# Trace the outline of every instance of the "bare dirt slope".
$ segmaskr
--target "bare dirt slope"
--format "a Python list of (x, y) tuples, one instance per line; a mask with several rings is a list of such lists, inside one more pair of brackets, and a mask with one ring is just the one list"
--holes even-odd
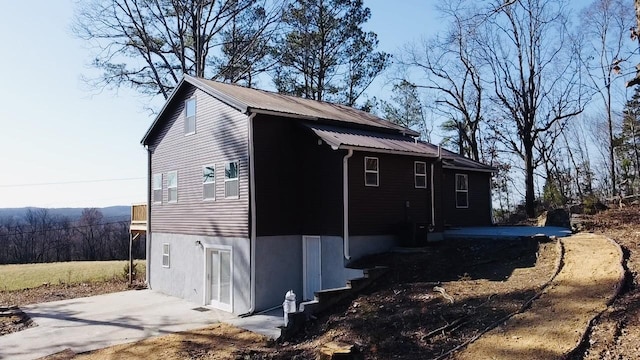
[(622, 209), (612, 209), (596, 215), (585, 217), (584, 226), (587, 230), (606, 235), (621, 245), (625, 254), (627, 273), (627, 279), (621, 293), (601, 316), (594, 323), (588, 332), (588, 336), (582, 347), (570, 358), (574, 360), (583, 359), (589, 360), (640, 359), (640, 206), (627, 206)]
[(456, 356), (457, 359), (559, 359), (567, 356), (580, 344), (590, 322), (599, 314), (607, 308), (608, 303), (614, 299), (624, 280), (623, 255), (617, 244), (602, 236), (590, 234), (579, 234), (561, 240), (565, 250), (564, 263), (559, 273), (538, 299), (534, 300), (530, 308), (524, 312), (513, 317), (504, 324), (487, 333)]

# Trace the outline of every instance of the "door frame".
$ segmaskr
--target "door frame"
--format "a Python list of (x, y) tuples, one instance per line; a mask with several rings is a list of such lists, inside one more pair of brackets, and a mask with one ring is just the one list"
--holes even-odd
[[(308, 245), (307, 241), (311, 238), (318, 239), (318, 251), (319, 277), (320, 289), (322, 289), (322, 243), (321, 236), (317, 235), (303, 235), (302, 239), (303, 261), (303, 290), (302, 299), (304, 300), (307, 293), (308, 287), (308, 282), (307, 265), (308, 261), (307, 256), (307, 251)], [(311, 299), (305, 299), (308, 300), (313, 300)]]
[[(223, 245), (204, 244), (203, 254), (204, 252), (204, 274), (203, 278), (204, 288), (203, 295), (204, 293), (203, 305), (207, 306), (211, 306), (218, 309), (229, 312), (233, 312), (234, 288), (234, 263), (233, 246)], [(211, 296), (211, 271), (210, 273), (211, 265), (211, 258), (212, 252), (217, 250), (220, 251), (228, 251), (230, 255), (230, 303), (226, 304), (212, 301)]]

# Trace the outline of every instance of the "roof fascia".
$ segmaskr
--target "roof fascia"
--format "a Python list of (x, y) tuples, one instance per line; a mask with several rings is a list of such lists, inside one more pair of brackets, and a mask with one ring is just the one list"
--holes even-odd
[(431, 155), (423, 153), (419, 153), (407, 151), (392, 150), (386, 149), (371, 148), (355, 146), (345, 145), (341, 145), (337, 148), (340, 149), (351, 150), (365, 152), (380, 153), (400, 155), (421, 157), (428, 158), (435, 158), (439, 157), (436, 155)]
[(464, 167), (460, 166), (442, 165), (443, 169), (458, 170), (464, 171), (479, 172), (493, 173), (497, 173), (497, 169), (491, 168), (484, 169), (476, 168)]
[(155, 128), (160, 119), (169, 105), (172, 101), (183, 85), (185, 78), (183, 77), (174, 89), (167, 100), (165, 102), (163, 106), (151, 125), (146, 132), (141, 141), (141, 145), (148, 145), (147, 140), (150, 135)]

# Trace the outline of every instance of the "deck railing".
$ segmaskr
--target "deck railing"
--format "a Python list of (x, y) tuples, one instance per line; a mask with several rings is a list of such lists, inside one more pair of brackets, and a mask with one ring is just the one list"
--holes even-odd
[(146, 229), (147, 219), (147, 204), (133, 204), (131, 208), (131, 229), (142, 230)]

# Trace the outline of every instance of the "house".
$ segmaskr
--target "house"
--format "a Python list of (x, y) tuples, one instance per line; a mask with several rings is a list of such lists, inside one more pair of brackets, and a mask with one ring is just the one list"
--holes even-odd
[(299, 300), (312, 298), (315, 290), (344, 286), (347, 279), (361, 275), (361, 271), (348, 268), (350, 262), (368, 254), (385, 251), (405, 241), (414, 245), (441, 239), (444, 226), (491, 225), (490, 181), (492, 168), (417, 140), (418, 133), (362, 111), (340, 105), (310, 100), (185, 76), (166, 103), (141, 141), (148, 151), (149, 195), (147, 248), (148, 284), (152, 289), (238, 314), (262, 310), (281, 304), (286, 291), (293, 288)]

